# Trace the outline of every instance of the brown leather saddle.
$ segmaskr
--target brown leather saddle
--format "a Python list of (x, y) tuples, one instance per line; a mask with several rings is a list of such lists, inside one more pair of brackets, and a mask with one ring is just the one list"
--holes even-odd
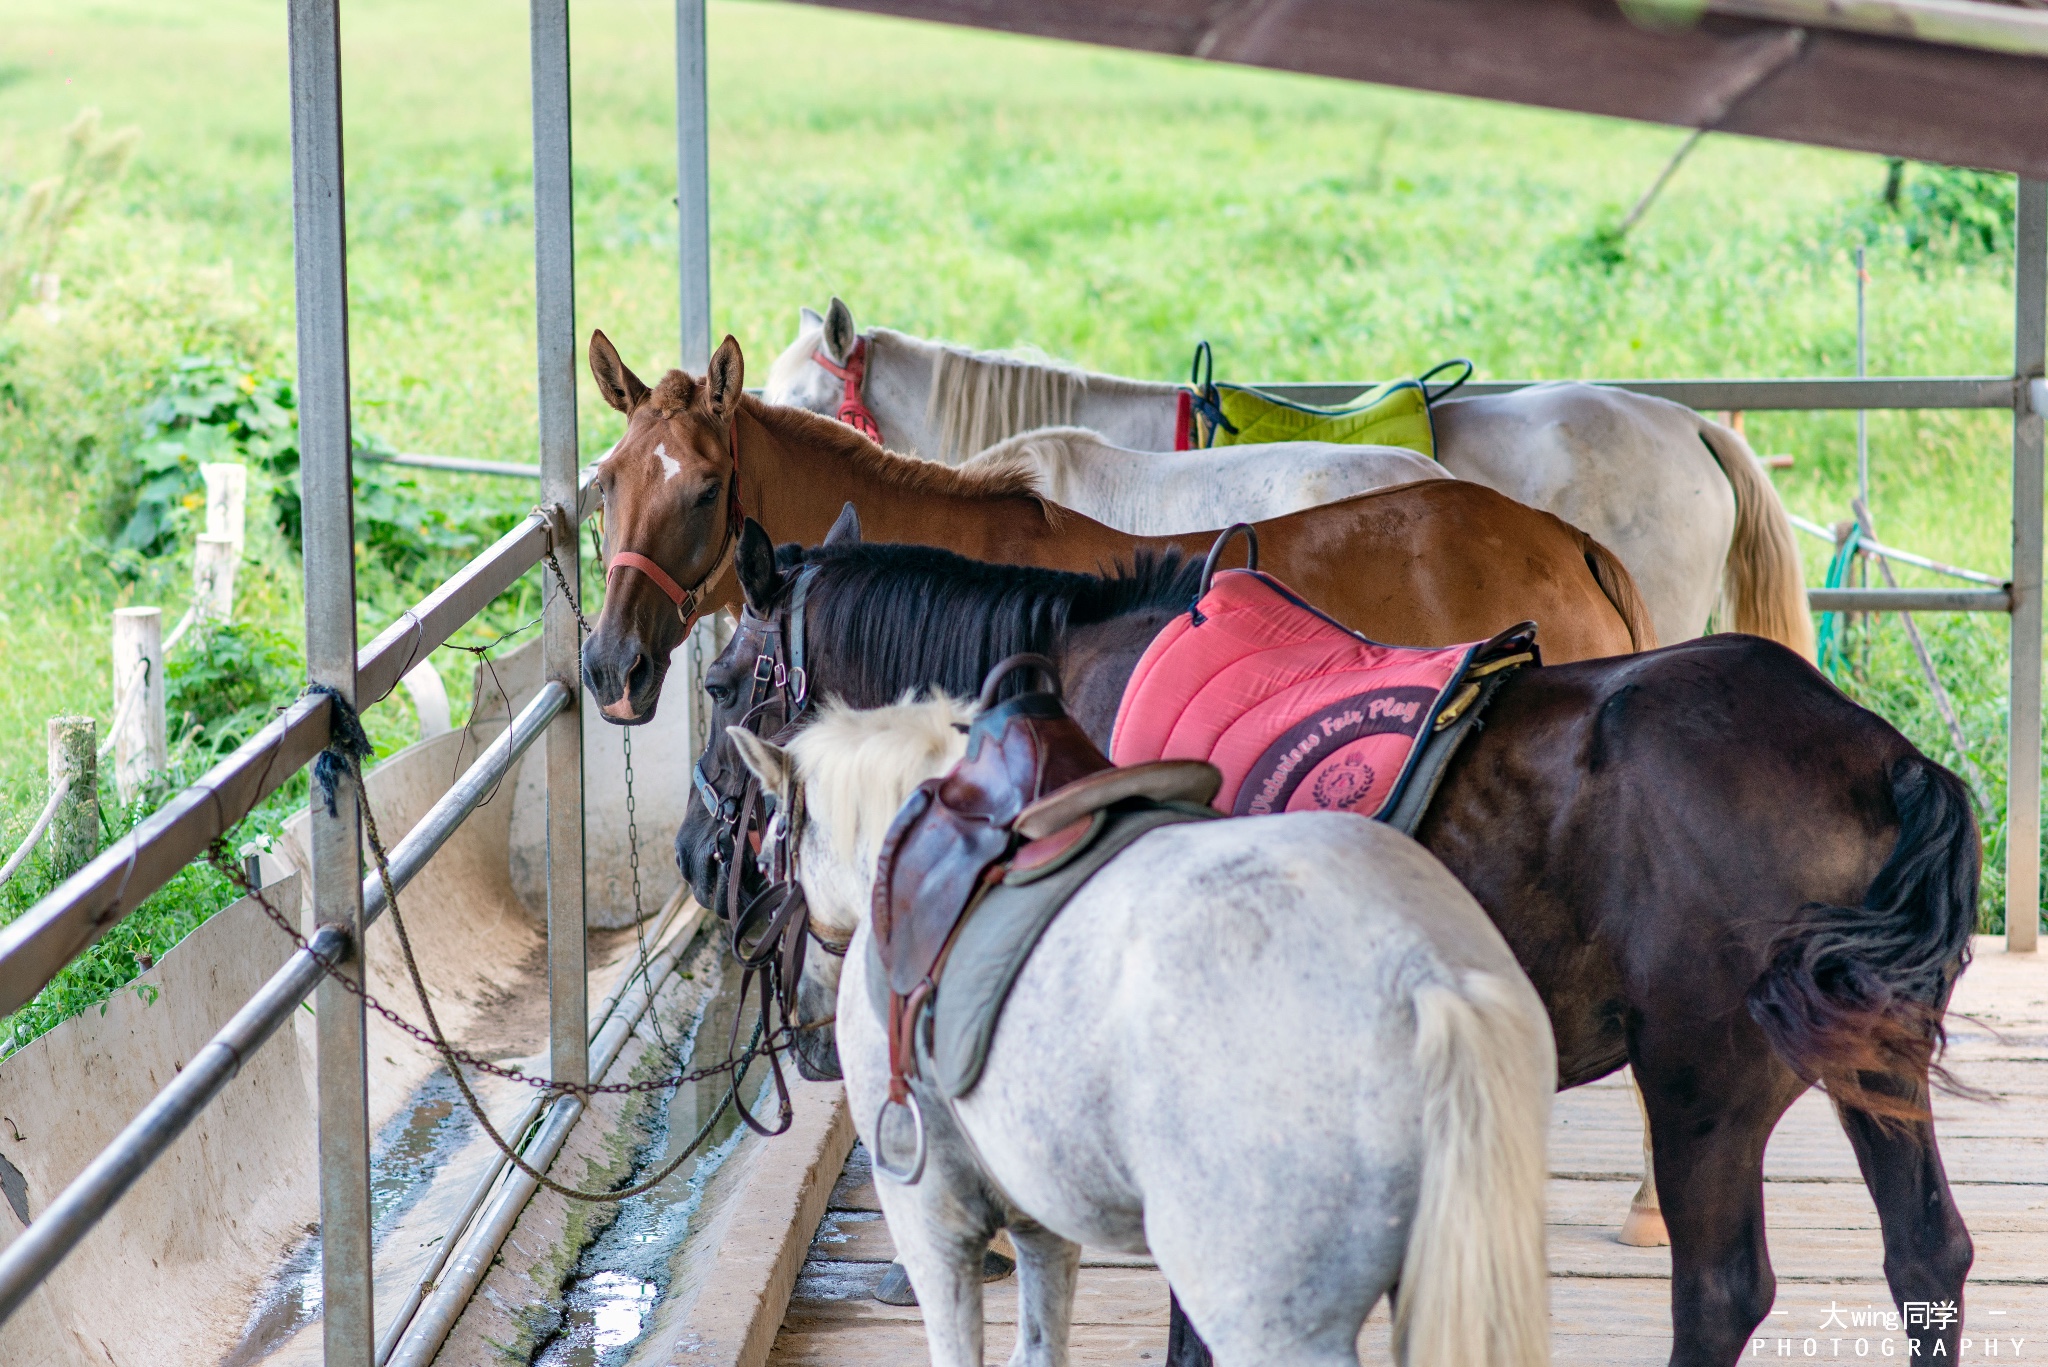
[[(1042, 656), (1026, 654), (1007, 658), (988, 674), (963, 758), (952, 770), (921, 785), (903, 805), (881, 845), (873, 888), (872, 927), (887, 991), (891, 1070), (889, 1104), (915, 1106), (907, 1084), (918, 1068), (912, 1032), (938, 985), (959, 928), (984, 892), (1009, 874), (1052, 865), (1097, 827), (1096, 815), (1124, 803), (1208, 803), (1220, 785), (1220, 771), (1206, 762), (1175, 759), (1115, 768), (1061, 706), (1053, 665)], [(1033, 668), (1052, 681), (1052, 691), (1025, 692), (996, 704), (999, 687), (1010, 673)]]

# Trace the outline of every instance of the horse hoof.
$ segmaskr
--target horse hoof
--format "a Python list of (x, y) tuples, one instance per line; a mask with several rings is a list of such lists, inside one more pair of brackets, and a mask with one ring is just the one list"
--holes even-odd
[(887, 1268), (874, 1293), (874, 1298), (882, 1303), (897, 1306), (910, 1307), (918, 1305), (917, 1296), (901, 1263), (892, 1262)]
[[(919, 1302), (902, 1264), (891, 1262), (874, 1292), (874, 1298), (883, 1303), (902, 1307), (916, 1306)], [(982, 1278), (985, 1283), (997, 1282), (1011, 1275), (1017, 1266), (1014, 1260), (992, 1249), (984, 1251), (982, 1266)]]
[(1671, 1244), (1665, 1221), (1659, 1209), (1632, 1206), (1618, 1235), (1618, 1243), (1633, 1247), (1662, 1247)]

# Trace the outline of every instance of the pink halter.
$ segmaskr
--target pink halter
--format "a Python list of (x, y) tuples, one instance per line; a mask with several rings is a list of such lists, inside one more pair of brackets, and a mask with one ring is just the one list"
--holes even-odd
[(866, 362), (866, 338), (858, 337), (844, 366), (835, 363), (821, 350), (814, 352), (813, 359), (820, 367), (843, 382), (843, 395), (835, 416), (840, 421), (856, 429), (878, 444), (883, 442), (877, 421), (862, 399)]

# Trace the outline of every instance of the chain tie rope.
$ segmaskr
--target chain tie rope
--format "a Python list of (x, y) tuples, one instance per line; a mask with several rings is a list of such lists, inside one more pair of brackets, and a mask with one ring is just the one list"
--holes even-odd
[[(702, 1146), (728, 1108), (735, 1108), (751, 1128), (769, 1137), (786, 1131), (793, 1121), (793, 1109), (781, 1077), (778, 1053), (790, 1046), (799, 1027), (788, 1022), (769, 1030), (770, 994), (764, 977), (760, 1013), (746, 1048), (738, 1047), (739, 1022), (736, 1016), (726, 1060), (702, 1069), (636, 1082), (578, 1084), (539, 1077), (492, 1062), (449, 1042), (440, 1026), (417, 962), (371, 805), (366, 800), (358, 803), (366, 835), (407, 973), (427, 1024), (424, 1029), (404, 1019), (328, 958), (314, 955), (325, 975), (402, 1033), (432, 1049), (445, 1063), (469, 1111), (500, 1153), (526, 1176), (566, 1199), (589, 1203), (616, 1203), (647, 1193), (668, 1180)], [(547, 1097), (649, 1094), (729, 1075), (726, 1093), (691, 1141), (653, 1176), (621, 1190), (589, 1191), (561, 1184), (527, 1162), (496, 1128), (462, 1072), (464, 1064), (476, 1071), (537, 1089)], [(332, 688), (315, 684), (306, 692), (327, 694), (330, 704), (330, 742), (315, 759), (313, 778), (329, 815), (337, 815), (339, 786), (346, 779), (364, 794), (362, 761), (374, 753), (357, 711)], [(225, 834), (209, 844), (209, 861), (230, 883), (251, 898), (302, 952), (313, 952), (305, 936), (271, 902), (229, 853)], [(644, 930), (629, 739), (626, 752), (629, 852), (640, 976), (651, 1012), (655, 993)], [(755, 1120), (738, 1096), (747, 1069), (765, 1054), (774, 1072), (781, 1105), (778, 1126), (771, 1131)], [(543, 556), (577, 622), (579, 649), (590, 628), (551, 546)], [(671, 1059), (676, 1053), (663, 1038), (657, 1015), (651, 1017), (656, 1046)]]

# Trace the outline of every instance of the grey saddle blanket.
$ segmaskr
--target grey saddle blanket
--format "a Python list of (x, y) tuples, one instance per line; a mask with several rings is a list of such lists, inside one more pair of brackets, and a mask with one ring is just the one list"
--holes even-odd
[[(1213, 809), (1182, 803), (1144, 804), (1095, 813), (1091, 832), (1054, 862), (1022, 874), (1013, 871), (979, 898), (962, 924), (945, 959), (938, 988), (915, 1033), (920, 1075), (950, 1100), (966, 1096), (978, 1082), (1007, 996), (1046, 928), (1090, 877), (1141, 836), (1163, 826), (1220, 817)], [(866, 939), (869, 998), (880, 1020), (888, 1020), (886, 976), (874, 935)]]

